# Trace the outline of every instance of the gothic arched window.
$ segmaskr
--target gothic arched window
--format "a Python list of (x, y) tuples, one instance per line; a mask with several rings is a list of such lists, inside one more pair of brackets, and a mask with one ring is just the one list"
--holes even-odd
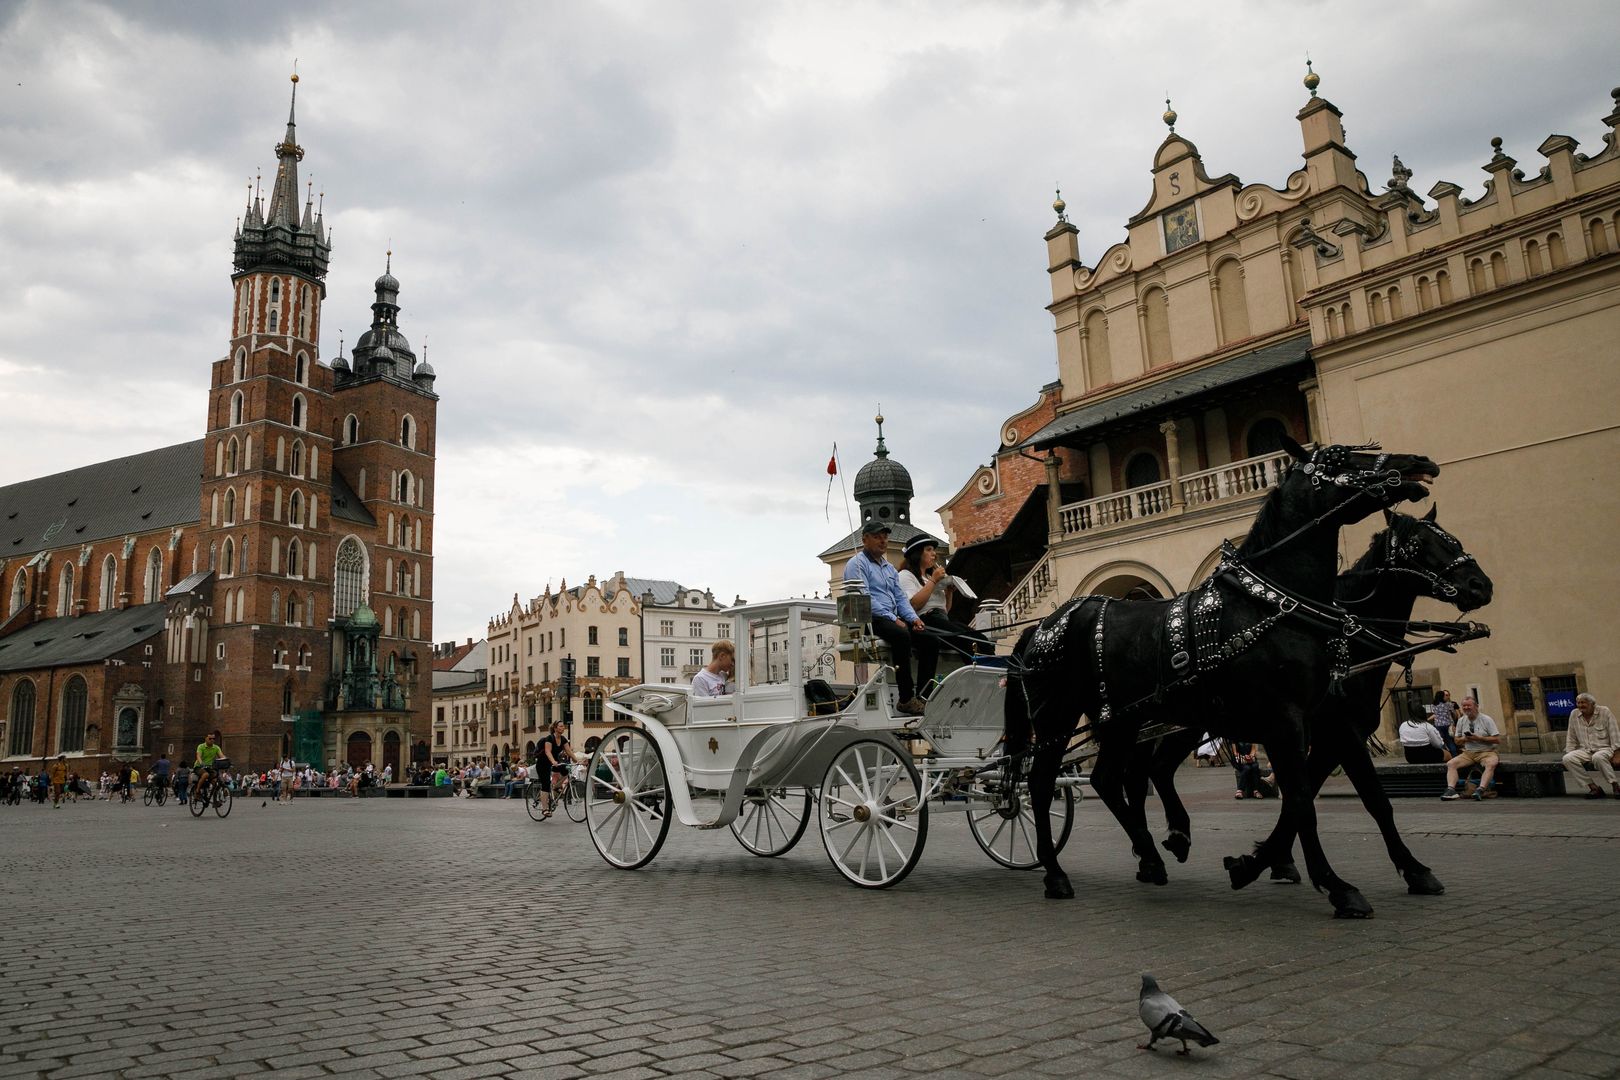
[(288, 521), (294, 526), (302, 526), (304, 522), (304, 507), (302, 491), (294, 490), (289, 498), (288, 507)]
[(416, 425), (413, 417), (408, 414), (401, 421), (400, 444), (409, 449), (415, 449), (416, 443)]
[(301, 385), (308, 385), (309, 365), (309, 361), (307, 355), (301, 352), (297, 356), (295, 362), (295, 381)]
[(349, 414), (345, 419), (343, 431), (343, 441), (345, 445), (351, 445), (359, 441), (359, 418), (353, 414)]
[(304, 465), (304, 447), (301, 440), (295, 440), (292, 445), (289, 461), (289, 472), (295, 476), (302, 476)]
[(352, 536), (344, 539), (337, 550), (334, 565), (334, 618), (344, 618), (349, 617), (365, 599), (365, 558), (363, 549), (359, 541)]
[(85, 680), (80, 676), (75, 675), (68, 682), (63, 692), (58, 753), (82, 753), (84, 748), (88, 695)]
[(397, 496), (397, 502), (407, 505), (413, 505), (414, 485), (412, 474), (407, 470), (399, 473)]
[(56, 614), (60, 617), (71, 615), (73, 610), (75, 585), (74, 578), (74, 565), (70, 562), (65, 562), (59, 580), (59, 594)]
[(234, 488), (226, 488), (224, 500), (224, 523), (228, 525), (236, 523), (236, 493)]
[(149, 553), (144, 580), (144, 589), (143, 594), (145, 603), (154, 603), (162, 600), (162, 556), (159, 548), (154, 546)]
[[(295, 538), (289, 542), (287, 550), (287, 576), (296, 578), (302, 576), (302, 549), (299, 541)], [(289, 613), (293, 610), (294, 601), (289, 600)]]
[(8, 617), (17, 613), (25, 603), (27, 598), (28, 577), (26, 569), (20, 569), (14, 578), (7, 613)]
[(231, 398), (229, 423), (233, 426), (242, 424), (245, 395), (240, 391), (236, 391)]
[(108, 554), (103, 561), (99, 601), (99, 608), (104, 611), (111, 610), (116, 602), (118, 566), (116, 557)]
[(297, 394), (293, 399), (291, 413), (291, 423), (294, 428), (303, 429), (306, 422), (306, 415), (305, 402), (302, 394)]
[(16, 685), (13, 692), (10, 712), (8, 753), (12, 756), (32, 755), (36, 693), (33, 682), (23, 678)]
[(281, 599), (279, 590), (273, 590), (271, 595), (270, 604), (270, 623), (279, 623), (281, 616)]
[(222, 552), (221, 575), (228, 577), (235, 573), (235, 548), (234, 539), (229, 537), (224, 541)]

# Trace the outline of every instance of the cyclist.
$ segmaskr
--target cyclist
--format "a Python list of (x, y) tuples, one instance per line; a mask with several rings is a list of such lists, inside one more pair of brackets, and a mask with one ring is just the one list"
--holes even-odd
[(168, 787), (172, 765), (167, 756), (166, 752), (161, 752), (152, 768), (150, 783), (154, 790), (154, 795)]
[(196, 775), (196, 790), (211, 793), (215, 779), (214, 762), (223, 755), (223, 749), (220, 743), (220, 733), (217, 729), (207, 734), (203, 743), (197, 746), (193, 769)]
[(549, 817), (553, 810), (552, 800), (563, 790), (569, 780), (569, 771), (573, 761), (572, 751), (567, 735), (566, 725), (560, 720), (552, 725), (550, 734), (541, 741), (539, 750), (541, 777), (550, 779), (543, 793), (544, 808), (543, 817)]

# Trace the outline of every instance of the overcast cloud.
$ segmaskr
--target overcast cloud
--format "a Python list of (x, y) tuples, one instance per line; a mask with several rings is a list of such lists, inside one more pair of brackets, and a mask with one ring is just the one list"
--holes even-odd
[(208, 367), (227, 347), (231, 232), (256, 168), (273, 175), (294, 56), (299, 62), (299, 138), (335, 237), (321, 352), (328, 359), (369, 324), (373, 283), (391, 241), (405, 333), (440, 375), (435, 637), (482, 636), (487, 617), (547, 586), (620, 569), (758, 599), (825, 589), (817, 553), (849, 530), (838, 486), (826, 520), (824, 464), (836, 440), (848, 479), (870, 455), (880, 401), (890, 448), (915, 478), (917, 524), (938, 531), (935, 511), (996, 448), (999, 424), (1056, 376), (1043, 242), (1057, 181), (1093, 261), (1143, 204), (1166, 91), (1210, 172), (1280, 185), (1299, 161), (1303, 60), (1308, 50), (1369, 178), (1380, 191), (1394, 151), (1415, 171), (1415, 191), (1449, 179), (1478, 195), (1495, 134), (1530, 173), (1543, 164), (1534, 147), (1555, 130), (1596, 151), (1614, 82), (1620, 4), (1592, 3), (1218, 4), (459, 3), (52, 3), (0, 3), (0, 484), (201, 436)]

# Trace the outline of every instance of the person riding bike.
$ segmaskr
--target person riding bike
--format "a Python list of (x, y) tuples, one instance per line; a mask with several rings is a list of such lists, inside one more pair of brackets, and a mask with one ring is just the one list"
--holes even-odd
[(193, 769), (196, 776), (195, 790), (199, 792), (211, 792), (216, 777), (213, 763), (223, 755), (223, 748), (219, 743), (220, 733), (217, 729), (207, 734), (203, 743), (197, 746)]
[(567, 726), (561, 720), (552, 724), (551, 733), (540, 742), (537, 765), (541, 774), (536, 780), (546, 785), (542, 793), (544, 805), (543, 815), (548, 818), (553, 810), (553, 800), (567, 785), (573, 760), (572, 750), (567, 733)]
[(160, 753), (152, 768), (151, 773), (150, 785), (153, 787), (154, 793), (169, 786), (172, 764), (165, 753)]

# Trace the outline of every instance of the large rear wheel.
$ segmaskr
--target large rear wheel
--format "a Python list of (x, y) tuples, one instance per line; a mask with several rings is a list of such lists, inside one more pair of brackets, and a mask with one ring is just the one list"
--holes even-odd
[(586, 787), (585, 814), (590, 837), (602, 858), (614, 867), (633, 870), (651, 861), (663, 844), (669, 828), (668, 784), (663, 756), (656, 742), (640, 728), (622, 727), (609, 732), (592, 755)]
[[(1036, 841), (1035, 812), (1030, 803), (1027, 785), (1020, 783), (1011, 802), (1002, 802), (999, 792), (992, 790), (984, 795), (1001, 803), (982, 809), (971, 809), (968, 814), (970, 832), (983, 851), (1001, 865), (1016, 869), (1036, 869), (1041, 865), (1035, 853)], [(1074, 818), (1074, 796), (1072, 788), (1057, 789), (1048, 811), (1055, 851), (1061, 853), (1072, 830)]]
[(761, 857), (775, 857), (786, 853), (796, 845), (805, 831), (811, 816), (812, 798), (809, 788), (799, 792), (784, 788), (768, 789), (748, 789), (738, 816), (730, 826), (733, 835), (746, 850)]
[(927, 804), (921, 799), (922, 781), (909, 755), (902, 756), (890, 743), (875, 739), (863, 739), (852, 743), (833, 758), (821, 784), (819, 821), (824, 846), (834, 866), (850, 882), (864, 888), (887, 888), (899, 883), (911, 872), (921, 855), (927, 836)]

